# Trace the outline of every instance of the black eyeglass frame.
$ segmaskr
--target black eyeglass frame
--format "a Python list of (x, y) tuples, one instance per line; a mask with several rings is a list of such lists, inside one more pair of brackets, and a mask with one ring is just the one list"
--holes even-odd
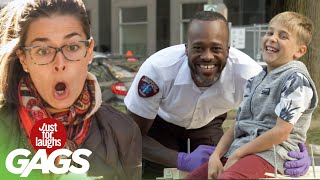
[(77, 41), (63, 45), (64, 46), (59, 47), (45, 46), (47, 47), (55, 49), (55, 54), (50, 62), (43, 64), (37, 64), (34, 60), (32, 56), (30, 51), (35, 48), (40, 47), (42, 46), (28, 46), (30, 47), (21, 46), (20, 48), (25, 51), (29, 53), (30, 56), (33, 63), (37, 65), (47, 65), (53, 62), (58, 52), (61, 52), (65, 59), (69, 61), (79, 61), (82, 59), (75, 60), (71, 60), (67, 58), (64, 54), (62, 50), (64, 47), (72, 44), (76, 42), (82, 42), (87, 43), (86, 46), (87, 46), (86, 48), (86, 52), (83, 58), (85, 58), (87, 54), (88, 49), (90, 46), (92, 41), (92, 37), (91, 37), (87, 40), (83, 40)]

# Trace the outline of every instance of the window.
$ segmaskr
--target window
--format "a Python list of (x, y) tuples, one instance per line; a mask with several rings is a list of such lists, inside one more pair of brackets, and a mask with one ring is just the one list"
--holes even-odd
[(147, 7), (131, 7), (129, 8), (121, 8), (120, 25), (120, 51), (123, 55), (124, 54), (129, 50), (133, 52), (135, 56), (143, 56), (143, 57), (147, 55)]
[(186, 43), (187, 41), (187, 34), (188, 24), (190, 20), (193, 16), (196, 13), (203, 10), (204, 4), (206, 3), (192, 3), (188, 4), (182, 4), (182, 27), (181, 38), (182, 42), (180, 43)]

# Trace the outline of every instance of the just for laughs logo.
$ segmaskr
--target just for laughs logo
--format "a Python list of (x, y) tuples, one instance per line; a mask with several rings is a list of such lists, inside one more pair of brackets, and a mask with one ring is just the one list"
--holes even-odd
[(35, 146), (38, 147), (46, 147), (49, 149), (50, 149), (54, 146), (57, 147), (61, 147), (61, 139), (56, 139), (53, 135), (53, 133), (57, 133), (58, 132), (57, 127), (57, 123), (52, 124), (48, 124), (44, 123), (43, 124), (41, 128), (39, 128), (39, 130), (42, 134), (42, 138), (36, 137), (35, 140)]
[[(85, 149), (78, 149), (73, 152), (67, 149), (62, 149), (66, 142), (67, 138), (67, 134), (65, 128), (61, 122), (52, 118), (48, 118), (39, 121), (35, 123), (31, 130), (30, 137), (30, 142), (34, 148), (36, 152), (33, 157), (29, 157), (31, 153), (28, 149), (17, 149), (9, 153), (6, 159), (6, 167), (8, 171), (14, 174), (21, 174), (20, 177), (28, 177), (32, 170), (37, 169), (41, 170), (43, 174), (53, 173), (56, 174), (63, 174), (69, 171), (75, 174), (82, 174), (86, 173), (89, 169), (90, 165), (88, 161), (80, 156), (90, 157), (92, 151)], [(71, 160), (72, 161), (80, 166), (75, 166), (71, 164)], [(15, 159), (24, 156), (26, 158)], [(28, 158), (32, 158), (31, 160)]]

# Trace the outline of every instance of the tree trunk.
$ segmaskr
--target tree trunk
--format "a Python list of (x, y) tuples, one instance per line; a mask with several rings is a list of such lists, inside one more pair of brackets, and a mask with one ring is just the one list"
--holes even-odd
[[(320, 13), (319, 9), (320, 5), (320, 0), (285, 0), (284, 2), (284, 6), (282, 6), (286, 9), (284, 10), (297, 12), (303, 14), (307, 16), (313, 21), (314, 25), (314, 32), (312, 41), (308, 48), (307, 54), (303, 56), (300, 60), (305, 63), (314, 82), (316, 84), (318, 96), (320, 95), (320, 40)], [(318, 107), (314, 113), (313, 114), (313, 119), (318, 120), (320, 120), (320, 109), (319, 104), (318, 102)]]

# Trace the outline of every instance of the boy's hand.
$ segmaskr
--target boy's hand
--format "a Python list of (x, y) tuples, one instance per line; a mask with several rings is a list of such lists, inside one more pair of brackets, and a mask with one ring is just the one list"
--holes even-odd
[(299, 144), (300, 151), (290, 151), (288, 154), (290, 157), (295, 158), (298, 160), (287, 161), (283, 164), (286, 169), (284, 173), (292, 177), (296, 177), (305, 175), (310, 167), (311, 161), (306, 148), (305, 145), (306, 144), (300, 143)]
[(223, 168), (224, 172), (226, 170), (242, 158), (238, 156), (237, 156), (235, 152), (233, 153), (232, 153), (230, 157), (228, 159)]
[(218, 175), (222, 173), (223, 171), (223, 165), (219, 158), (213, 155), (212, 155), (209, 160), (208, 165), (208, 179), (217, 179)]

